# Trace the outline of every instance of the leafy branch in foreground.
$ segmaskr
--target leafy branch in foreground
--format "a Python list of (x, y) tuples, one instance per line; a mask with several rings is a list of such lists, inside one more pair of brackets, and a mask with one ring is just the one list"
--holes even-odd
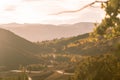
[(115, 37), (120, 36), (120, 1), (118, 0), (109, 0), (108, 2), (104, 3), (102, 3), (102, 7), (105, 11), (106, 13), (105, 17), (99, 25), (97, 25), (97, 27), (92, 34), (97, 37), (99, 38), (103, 37), (101, 38), (105, 38), (110, 39)]
[(74, 75), (72, 80), (120, 80), (120, 70), (119, 72), (120, 68), (120, 62), (119, 58), (118, 58), (113, 55), (107, 54), (108, 55), (103, 55), (95, 57), (89, 57), (80, 62), (75, 72), (75, 75)]

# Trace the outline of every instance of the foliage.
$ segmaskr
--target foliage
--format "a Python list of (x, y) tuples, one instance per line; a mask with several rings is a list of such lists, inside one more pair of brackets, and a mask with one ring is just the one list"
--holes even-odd
[(75, 72), (75, 77), (74, 75), (73, 80), (120, 80), (120, 70), (119, 72), (120, 68), (120, 62), (119, 58), (114, 56), (115, 55), (106, 54), (108, 55), (103, 55), (95, 57), (89, 57), (80, 62)]
[(120, 1), (118, 0), (110, 0), (105, 3), (102, 3), (102, 7), (105, 11), (106, 13), (105, 17), (99, 25), (97, 25), (97, 27), (92, 34), (95, 35), (95, 36), (101, 38), (99, 39), (104, 38), (110, 39), (117, 36), (120, 36)]
[(27, 70), (32, 71), (38, 71), (46, 69), (47, 66), (46, 65), (38, 64), (32, 64), (27, 66)]
[[(96, 38), (92, 39), (94, 38), (89, 37), (89, 34), (82, 34), (84, 35), (75, 36), (77, 37), (66, 38), (59, 40), (60, 39), (53, 41), (55, 40), (43, 42), (37, 43), (40, 47), (41, 51), (41, 53), (47, 53), (47, 54), (51, 53), (55, 53), (70, 54), (74, 54), (89, 55), (97, 55), (111, 52), (114, 49), (115, 52), (114, 46), (116, 47), (117, 43), (119, 43), (119, 41), (120, 37), (118, 37), (108, 40), (104, 39), (100, 40)], [(115, 44), (116, 44), (116, 45), (112, 45)]]
[(35, 44), (39, 45), (41, 53), (68, 53), (70, 52), (65, 50), (67, 50), (67, 48), (75, 46), (73, 47), (77, 47), (78, 44), (79, 46), (79, 40), (87, 38), (89, 36), (88, 32), (87, 34), (79, 35), (74, 37), (66, 38), (57, 39), (49, 41), (38, 42)]

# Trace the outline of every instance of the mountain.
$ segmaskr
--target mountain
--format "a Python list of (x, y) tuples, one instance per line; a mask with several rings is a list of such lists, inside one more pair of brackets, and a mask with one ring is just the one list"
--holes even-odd
[(0, 28), (0, 66), (6, 66), (10, 68), (11, 66), (12, 68), (17, 66), (21, 64), (21, 65), (25, 65), (31, 63), (36, 63), (38, 62), (38, 58), (37, 60), (33, 55), (33, 54), (37, 54), (39, 51), (39, 47), (35, 44), (26, 40), (25, 39), (18, 36), (11, 32), (7, 30), (3, 29)]
[(94, 24), (90, 22), (79, 22), (81, 23), (69, 24), (56, 25), (44, 24), (20, 24), (14, 23), (6, 24), (2, 24), (1, 27), (9, 30), (22, 37), (33, 42), (36, 41), (34, 42), (38, 41), (51, 40), (56, 38), (69, 37), (70, 37), (82, 34), (91, 32), (93, 30), (94, 26)]

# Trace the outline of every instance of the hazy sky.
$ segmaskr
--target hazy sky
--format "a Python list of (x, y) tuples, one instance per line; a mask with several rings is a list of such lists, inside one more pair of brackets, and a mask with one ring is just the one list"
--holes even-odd
[[(80, 8), (87, 4), (91, 3), (92, 2), (96, 0), (1, 0), (0, 3), (0, 23), (9, 23), (13, 22), (22, 23), (36, 23), (59, 24), (71, 23), (80, 22), (97, 22), (101, 21), (101, 20), (104, 16), (104, 11), (99, 8), (89, 7), (79, 12), (75, 13), (66, 13), (58, 15), (50, 15), (52, 14), (63, 11), (71, 10), (75, 10)], [(100, 6), (100, 4), (96, 4), (96, 6)]]

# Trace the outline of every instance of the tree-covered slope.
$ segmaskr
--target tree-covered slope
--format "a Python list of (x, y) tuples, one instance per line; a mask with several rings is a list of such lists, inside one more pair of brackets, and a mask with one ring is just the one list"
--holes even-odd
[(104, 39), (102, 40), (96, 39), (96, 40), (90, 37), (88, 33), (86, 34), (80, 35), (75, 37), (65, 38), (59, 39), (55, 39), (51, 41), (45, 41), (36, 43), (40, 46), (41, 53), (69, 53), (74, 54), (89, 55), (97, 55), (107, 53), (113, 51), (113, 48), (114, 50), (116, 44), (119, 43), (120, 37), (118, 37), (108, 40)]
[(77, 41), (88, 37), (89, 36), (88, 32), (87, 34), (79, 35), (74, 37), (66, 38), (56, 39), (52, 40), (48, 41), (50, 40), (39, 42), (35, 43), (38, 44), (40, 47), (41, 53), (65, 53), (65, 51), (68, 47), (67, 48), (68, 45)]

